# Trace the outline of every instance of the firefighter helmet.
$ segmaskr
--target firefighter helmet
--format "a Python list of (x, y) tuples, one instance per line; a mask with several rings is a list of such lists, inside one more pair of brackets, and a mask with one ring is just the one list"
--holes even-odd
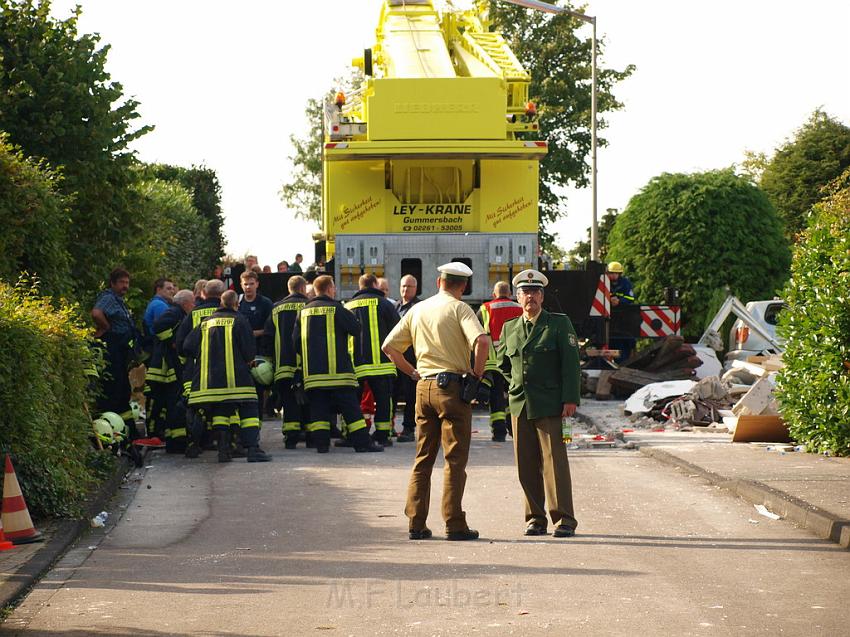
[(274, 377), (274, 369), (272, 364), (268, 361), (264, 359), (257, 359), (255, 366), (251, 368), (251, 374), (255, 381), (259, 384), (267, 386), (272, 384)]
[(96, 438), (100, 440), (103, 445), (107, 446), (113, 443), (113, 429), (109, 421), (103, 418), (95, 419), (92, 424), (94, 434)]
[(111, 426), (113, 434), (113, 438), (120, 440), (124, 440), (127, 435), (127, 426), (123, 419), (115, 412), (104, 412), (101, 416), (101, 418), (107, 421)]
[(624, 271), (623, 265), (617, 261), (613, 261), (607, 264), (607, 271), (611, 273), (618, 273), (622, 274)]

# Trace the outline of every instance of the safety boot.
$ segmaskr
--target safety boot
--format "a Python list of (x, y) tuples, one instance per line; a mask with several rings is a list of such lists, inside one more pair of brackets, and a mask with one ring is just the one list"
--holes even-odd
[(232, 462), (230, 439), (230, 430), (219, 430), (217, 433), (218, 459), (219, 464), (220, 463)]
[(254, 447), (247, 447), (247, 462), (251, 463), (256, 462), (268, 462), (272, 460), (272, 457), (265, 452), (258, 446)]

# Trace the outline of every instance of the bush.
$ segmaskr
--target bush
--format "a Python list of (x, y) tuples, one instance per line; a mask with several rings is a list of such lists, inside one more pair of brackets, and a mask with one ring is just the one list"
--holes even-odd
[(784, 297), (790, 307), (781, 316), (779, 330), (786, 340), (784, 359), (786, 366), (778, 376), (778, 392), (783, 414), (793, 436), (814, 451), (850, 456), (850, 170), (846, 170), (830, 187), (830, 196), (814, 206), (808, 221), (808, 227), (794, 250), (791, 279), (785, 289)]
[(684, 319), (683, 332), (687, 338), (698, 338), (712, 317), (709, 313), (712, 296), (726, 286), (743, 301), (772, 297), (787, 279), (790, 256), (788, 245), (783, 236), (781, 223), (766, 196), (748, 180), (728, 169), (694, 174), (664, 174), (651, 180), (616, 219), (609, 241), (609, 259), (623, 262), (628, 276), (633, 279), (638, 302), (657, 303), (663, 300), (665, 287), (679, 288)]
[(35, 517), (72, 515), (76, 512), (81, 499), (102, 469), (95, 466), (92, 457), (94, 453), (88, 438), (91, 427), (86, 405), (88, 395), (85, 368), (89, 362), (88, 333), (79, 320), (76, 307), (63, 304), (56, 308), (49, 299), (39, 296), (35, 288), (22, 282), (16, 288), (0, 282), (0, 409), (3, 424), (0, 428), (0, 451), (11, 453), (18, 478), (30, 511)]
[(0, 279), (12, 283), (25, 271), (39, 278), (42, 289), (49, 294), (67, 294), (70, 290), (71, 273), (69, 256), (66, 247), (69, 218), (64, 199), (56, 190), (57, 179), (43, 164), (24, 158), (18, 149), (9, 144), (5, 133), (0, 132), (0, 229), (0, 254), (4, 255), (0, 263)]

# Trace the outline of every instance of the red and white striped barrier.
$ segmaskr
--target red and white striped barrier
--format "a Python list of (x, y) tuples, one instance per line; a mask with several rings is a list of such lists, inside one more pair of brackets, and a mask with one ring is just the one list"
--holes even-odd
[(676, 306), (659, 306), (649, 305), (640, 307), (641, 320), (640, 331), (640, 337), (661, 338), (671, 335), (679, 335), (681, 325), (680, 316), (680, 307)]
[(610, 280), (607, 275), (603, 273), (600, 277), (589, 314), (591, 316), (600, 316), (606, 318), (610, 318), (611, 312), (611, 301)]

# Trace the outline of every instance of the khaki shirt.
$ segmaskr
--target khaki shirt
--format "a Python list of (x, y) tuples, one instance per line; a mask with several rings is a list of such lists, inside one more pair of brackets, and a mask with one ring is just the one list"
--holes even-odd
[(470, 354), (477, 338), (486, 333), (470, 306), (443, 291), (418, 303), (406, 314), (385, 339), (384, 344), (402, 353), (412, 345), (417, 359), (417, 369), (423, 378), (443, 372), (465, 373), (471, 371)]

